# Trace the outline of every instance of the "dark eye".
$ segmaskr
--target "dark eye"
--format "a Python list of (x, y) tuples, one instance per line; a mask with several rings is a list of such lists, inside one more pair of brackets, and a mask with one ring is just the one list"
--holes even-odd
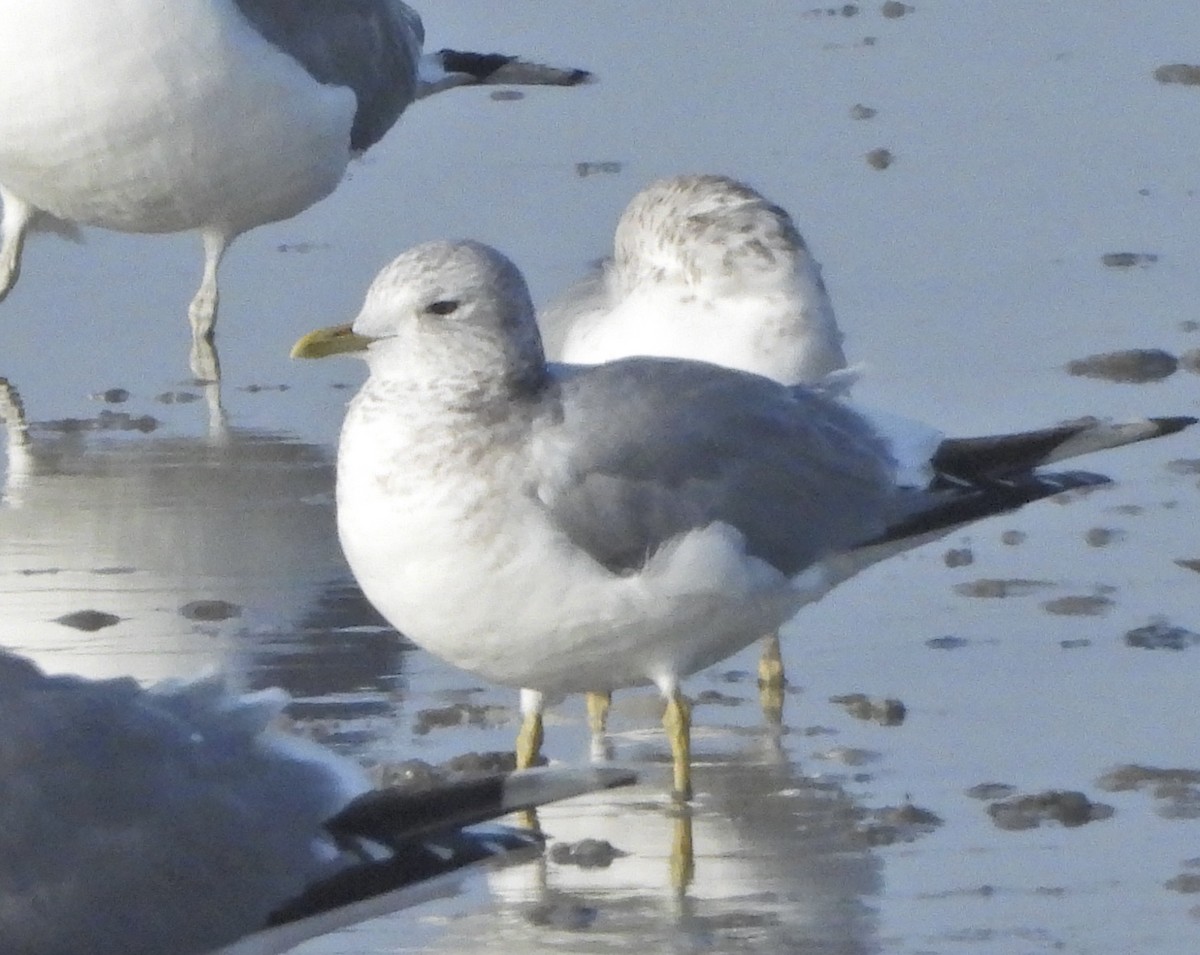
[(434, 302), (427, 307), (428, 312), (438, 315), (445, 315), (450, 314), (457, 310), (459, 306), (459, 302), (454, 300), (440, 300)]

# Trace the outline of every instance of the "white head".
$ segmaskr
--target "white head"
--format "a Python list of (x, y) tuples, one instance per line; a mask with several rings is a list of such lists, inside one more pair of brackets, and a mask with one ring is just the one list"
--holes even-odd
[(400, 255), (376, 276), (352, 325), (320, 330), (299, 341), (292, 352), (299, 358), (365, 350), (373, 381), (397, 380), (408, 385), (436, 387), (440, 392), (462, 390), (465, 397), (486, 399), (536, 390), (545, 378), (544, 356), (528, 288), (517, 267), (496, 249), (474, 241), (440, 241), (421, 244)]

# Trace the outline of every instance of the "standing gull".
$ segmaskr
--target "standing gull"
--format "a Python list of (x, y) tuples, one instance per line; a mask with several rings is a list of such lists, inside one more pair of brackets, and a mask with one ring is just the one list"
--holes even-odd
[(633, 781), (630, 774), (614, 770), (551, 769), (444, 784), (425, 790), (373, 789), (357, 765), (310, 741), (270, 728), (287, 698), (276, 690), (236, 698), (215, 679), (143, 689), (130, 678), (101, 681), (45, 675), (26, 659), (0, 649), (0, 937), (5, 955), (194, 955), (219, 950), (220, 955), (270, 955), (345, 925), (453, 892), (464, 868), (541, 844), (537, 837), (517, 829), (475, 825), (515, 810)]
[(292, 349), (298, 358), (364, 350), (370, 377), (348, 407), (337, 458), (338, 535), (362, 591), (391, 623), (424, 648), (489, 680), (524, 689), (517, 764), (526, 764), (541, 742), (543, 696), (654, 683), (668, 700), (664, 721), (672, 744), (675, 793), (690, 797), (690, 714), (679, 681), (769, 633), (896, 537), (920, 536), (1106, 478), (1084, 473), (1036, 474), (1033, 465), (1177, 431), (1195, 419), (1153, 419), (1125, 425), (1087, 424), (1001, 438), (932, 442), (923, 461), (896, 459), (902, 449), (846, 404), (823, 393), (707, 363), (638, 357), (589, 367), (547, 366), (526, 283), (514, 265), (492, 248), (470, 241), (425, 243), (401, 255), (377, 276), (354, 323), (310, 333)]
[[(547, 337), (549, 358), (573, 364), (593, 364), (639, 355), (701, 360), (763, 375), (785, 384), (847, 386), (843, 340), (821, 270), (788, 212), (745, 184), (723, 175), (679, 175), (653, 182), (633, 197), (617, 222), (613, 255), (538, 316)], [(765, 638), (758, 671), (764, 709), (779, 714), (785, 678), (777, 633)], [(588, 693), (588, 707), (596, 737), (603, 736), (610, 699), (605, 694)]]
[(7, 0), (0, 37), (0, 196), (4, 205), (0, 249), (0, 300), (17, 281), (25, 235), (38, 216), (141, 234), (199, 231), (205, 248), (202, 280), (189, 308), (193, 372), (205, 379), (219, 375), (211, 342), (218, 309), (217, 269), (225, 250), (238, 235), (264, 223), (289, 219), (334, 191), (351, 158), (379, 141), (413, 100), (457, 85), (500, 82), (569, 85), (588, 78), (584, 71), (543, 68), (504, 56), (442, 51), (423, 55), (424, 31), (418, 14), (399, 0), (87, 0)]

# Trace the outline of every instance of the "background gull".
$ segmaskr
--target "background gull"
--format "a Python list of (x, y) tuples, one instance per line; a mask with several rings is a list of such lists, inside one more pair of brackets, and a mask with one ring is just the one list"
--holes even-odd
[(786, 384), (814, 384), (846, 366), (842, 338), (820, 268), (788, 213), (745, 184), (720, 175), (681, 175), (654, 182), (634, 196), (618, 220), (612, 256), (540, 314), (551, 358), (574, 364), (593, 364), (636, 355), (691, 358), (765, 375)]
[(100, 681), (46, 676), (25, 659), (0, 649), (0, 933), (6, 955), (188, 955), (219, 949), (221, 955), (269, 955), (346, 924), (452, 892), (463, 868), (541, 844), (537, 835), (504, 827), (462, 828), (530, 806), (632, 781), (630, 774), (615, 770), (551, 769), (451, 783), (424, 790), (372, 790), (358, 766), (311, 742), (271, 728), (287, 696), (272, 690), (240, 698), (228, 694), (216, 678), (143, 690), (130, 678)]
[(240, 234), (259, 225), (290, 218), (329, 194), (339, 184), (350, 158), (376, 144), (413, 100), (460, 84), (498, 82), (573, 84), (588, 77), (584, 71), (543, 68), (504, 56), (442, 51), (423, 55), (424, 31), (418, 14), (399, 0), (130, 0), (101, 4), (79, 0), (10, 0), (0, 36), (0, 195), (4, 206), (0, 252), (0, 299), (17, 282), (26, 232), (39, 216), (130, 232), (159, 233), (199, 230), (204, 246), (203, 280), (190, 305), (193, 371), (204, 379), (219, 375), (211, 340), (218, 307), (217, 269), (227, 246)]
[[(637, 355), (695, 359), (763, 375), (783, 383), (848, 387), (843, 339), (820, 268), (788, 212), (745, 184), (723, 175), (689, 174), (655, 181), (635, 195), (617, 221), (613, 254), (539, 315), (551, 358), (574, 364), (594, 364)], [(784, 673), (777, 634), (765, 638), (758, 670), (764, 708), (777, 716), (782, 704)], [(609, 700), (605, 694), (588, 694), (589, 711), (597, 738), (604, 732)]]
[(540, 745), (543, 696), (655, 683), (668, 700), (664, 721), (672, 744), (675, 792), (690, 797), (689, 708), (679, 680), (744, 648), (898, 539), (917, 537), (1106, 478), (1084, 473), (1035, 474), (1036, 464), (1178, 431), (1194, 418), (1153, 419), (1122, 425), (1087, 423), (1016, 436), (933, 442), (922, 461), (896, 460), (912, 448), (895, 446), (869, 419), (824, 393), (705, 363), (639, 357), (590, 367), (547, 367), (527, 287), (515, 266), (495, 250), (474, 242), (434, 242), (404, 252), (377, 276), (354, 323), (310, 333), (292, 351), (301, 358), (364, 350), (370, 376), (347, 410), (338, 455), (338, 536), (366, 597), (400, 630), (432, 653), (493, 681), (524, 689), (517, 764), (528, 764)]

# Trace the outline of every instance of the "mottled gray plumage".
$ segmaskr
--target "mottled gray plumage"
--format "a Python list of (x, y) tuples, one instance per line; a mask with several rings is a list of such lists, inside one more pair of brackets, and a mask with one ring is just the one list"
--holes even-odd
[(418, 13), (399, 0), (234, 0), (241, 12), (266, 39), (296, 59), (318, 82), (352, 88), (358, 100), (351, 136), (351, 149), (363, 152), (382, 138), (417, 95), (418, 67), (425, 32)]
[[(751, 268), (771, 268), (809, 250), (788, 212), (745, 184), (725, 176), (706, 174), (678, 176), (656, 183), (636, 195), (620, 219), (614, 237), (614, 262), (623, 281), (631, 283), (648, 276), (655, 277), (665, 269), (677, 270), (698, 279), (734, 275), (746, 267), (739, 259), (758, 260)], [(646, 254), (646, 235), (654, 235), (657, 241)]]

